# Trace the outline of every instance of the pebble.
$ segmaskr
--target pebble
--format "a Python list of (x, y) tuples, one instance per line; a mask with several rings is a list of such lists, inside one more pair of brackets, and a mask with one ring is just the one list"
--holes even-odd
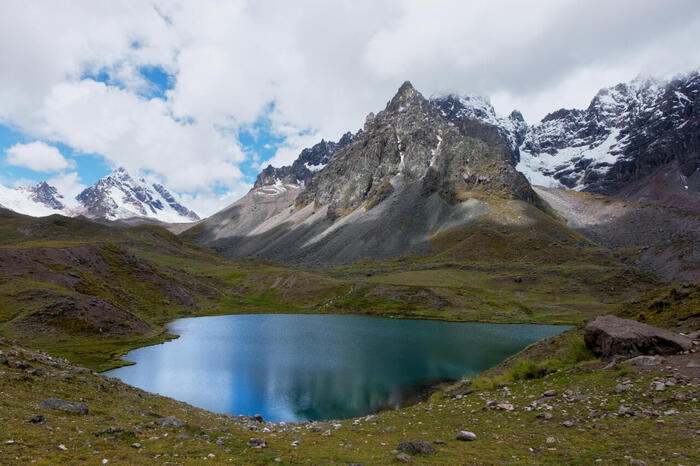
[(548, 420), (552, 418), (553, 416), (551, 413), (547, 412), (539, 412), (536, 416), (537, 418), (542, 419)]
[(462, 441), (471, 441), (476, 440), (477, 436), (472, 432), (468, 431), (461, 431), (456, 435), (456, 439)]
[(557, 395), (557, 391), (553, 389), (552, 389), (545, 391), (542, 396), (545, 397), (554, 397)]
[(510, 403), (506, 402), (502, 402), (502, 403), (497, 404), (497, 408), (502, 409), (500, 410), (512, 411), (515, 409), (513, 405)]
[(399, 462), (410, 463), (412, 462), (412, 458), (410, 455), (403, 453), (401, 453), (397, 455), (396, 458)]
[(138, 449), (141, 448), (141, 444), (137, 442), (130, 445), (132, 446), (130, 447)]
[(58, 449), (63, 450), (61, 451), (66, 451), (67, 449), (65, 445), (61, 444), (59, 444)]

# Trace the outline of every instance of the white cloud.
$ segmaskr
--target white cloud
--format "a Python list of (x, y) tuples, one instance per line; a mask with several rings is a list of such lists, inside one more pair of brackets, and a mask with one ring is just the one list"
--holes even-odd
[(6, 150), (7, 161), (10, 165), (28, 168), (32, 170), (43, 172), (54, 172), (63, 170), (72, 166), (72, 162), (65, 159), (58, 149), (43, 142), (39, 141), (36, 141), (26, 144), (17, 143)]
[[(459, 0), (395, 0), (311, 1), (126, 0), (109, 2), (78, 0), (70, 2), (6, 0), (0, 3), (0, 43), (13, 45), (0, 47), (0, 121), (39, 139), (63, 142), (81, 151), (102, 154), (113, 166), (122, 165), (131, 171), (154, 172), (173, 190), (191, 193), (191, 202), (218, 206), (215, 185), (237, 194), (248, 188), (239, 169), (247, 157), (236, 137), (239, 126), (251, 125), (263, 115), (269, 118), (273, 132), (289, 136), (271, 161), (276, 164), (289, 163), (301, 149), (323, 138), (336, 140), (346, 131), (360, 129), (368, 112), (380, 110), (404, 80), (409, 79), (425, 94), (452, 91), (474, 92), (489, 95), (499, 111), (506, 113), (517, 106), (530, 122), (561, 106), (585, 107), (599, 88), (632, 78), (639, 74), (668, 75), (700, 66), (700, 1), (676, 0), (672, 8), (663, 0), (576, 1), (566, 0), (466, 2)], [(175, 76), (174, 85), (163, 100), (140, 97), (149, 85), (138, 72), (141, 66), (158, 66)], [(82, 78), (102, 71), (108, 73), (116, 87)]]
[(215, 194), (211, 192), (201, 192), (193, 194), (185, 193), (178, 196), (181, 203), (197, 213), (202, 218), (209, 216), (223, 209), (242, 197), (246, 192), (252, 188), (252, 184), (241, 183), (232, 190), (222, 194)]

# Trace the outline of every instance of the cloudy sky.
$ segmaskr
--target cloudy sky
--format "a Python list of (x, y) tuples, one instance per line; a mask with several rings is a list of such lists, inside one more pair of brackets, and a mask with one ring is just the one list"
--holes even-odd
[(419, 1), (386, 0), (124, 1), (3, 0), (0, 4), (0, 184), (11, 187), (47, 179), (71, 196), (119, 166), (160, 181), (178, 193), (185, 204), (206, 216), (246, 193), (262, 165), (291, 163), (301, 149), (323, 138), (336, 140), (343, 132), (361, 127), (367, 112), (380, 110), (407, 78), (425, 95), (449, 92), (475, 93), (489, 96), (500, 114), (519, 108), (530, 124), (559, 107), (585, 107), (599, 88), (642, 76), (668, 77), (700, 68), (700, 0), (685, 0)]

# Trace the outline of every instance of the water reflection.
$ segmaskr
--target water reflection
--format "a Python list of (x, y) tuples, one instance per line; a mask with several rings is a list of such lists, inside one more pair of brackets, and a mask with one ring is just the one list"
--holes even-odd
[(388, 407), (396, 407), (413, 400), (427, 383), (473, 375), (501, 361), (536, 340), (557, 334), (566, 328), (560, 326), (479, 324), (371, 318), (359, 316), (306, 315), (241, 315), (181, 319), (170, 325), (171, 332), (182, 335), (179, 339), (160, 345), (134, 350), (125, 359), (138, 363), (108, 373), (140, 388), (172, 397), (215, 412), (252, 415), (258, 412), (271, 421), (292, 421), (354, 417)]

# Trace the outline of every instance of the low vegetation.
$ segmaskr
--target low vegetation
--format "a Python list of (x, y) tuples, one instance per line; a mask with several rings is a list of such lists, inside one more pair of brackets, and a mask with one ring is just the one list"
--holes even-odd
[[(698, 283), (662, 287), (653, 277), (631, 269), (590, 243), (576, 255), (555, 253), (548, 262), (541, 259), (550, 250), (523, 238), (502, 237), (502, 251), (491, 248), (478, 253), (446, 237), (436, 238), (436, 252), (381, 261), (365, 260), (354, 265), (324, 269), (290, 268), (258, 260), (228, 261), (154, 226), (107, 229), (79, 219), (33, 219), (11, 215), (0, 226), (0, 355), (0, 425), (0, 463), (73, 464), (77, 462), (143, 463), (164, 462), (192, 464), (201, 462), (268, 463), (351, 463), (380, 464), (394, 462), (398, 443), (419, 438), (433, 443), (435, 455), (413, 455), (416, 464), (489, 463), (566, 463), (668, 461), (690, 464), (700, 461), (694, 448), (697, 427), (697, 379), (683, 374), (684, 361), (647, 370), (626, 366), (603, 367), (584, 346), (579, 325), (597, 314), (612, 312), (684, 331), (698, 326)], [(502, 322), (568, 323), (577, 328), (535, 344), (474, 379), (442, 388), (427, 401), (407, 408), (349, 420), (284, 425), (215, 414), (148, 393), (94, 373), (125, 363), (118, 357), (133, 348), (170, 339), (166, 324), (177, 317), (218, 314), (271, 312), (318, 313), (358, 313), (392, 317)], [(86, 404), (88, 415), (41, 408), (40, 403), (50, 396)], [(474, 245), (502, 234), (495, 225), (485, 225), (470, 233)], [(504, 262), (512, 248), (542, 248)], [(460, 430), (474, 431), (477, 440), (469, 442), (454, 440)], [(66, 299), (82, 312), (70, 314), (57, 305)], [(266, 448), (252, 448), (247, 444), (251, 437), (265, 439)], [(172, 415), (186, 425), (168, 426), (159, 420)], [(564, 238), (554, 251), (578, 247)], [(658, 381), (671, 382), (663, 392), (652, 388)], [(125, 314), (101, 313), (111, 305)], [(443, 249), (452, 247), (452, 254), (441, 255)]]

